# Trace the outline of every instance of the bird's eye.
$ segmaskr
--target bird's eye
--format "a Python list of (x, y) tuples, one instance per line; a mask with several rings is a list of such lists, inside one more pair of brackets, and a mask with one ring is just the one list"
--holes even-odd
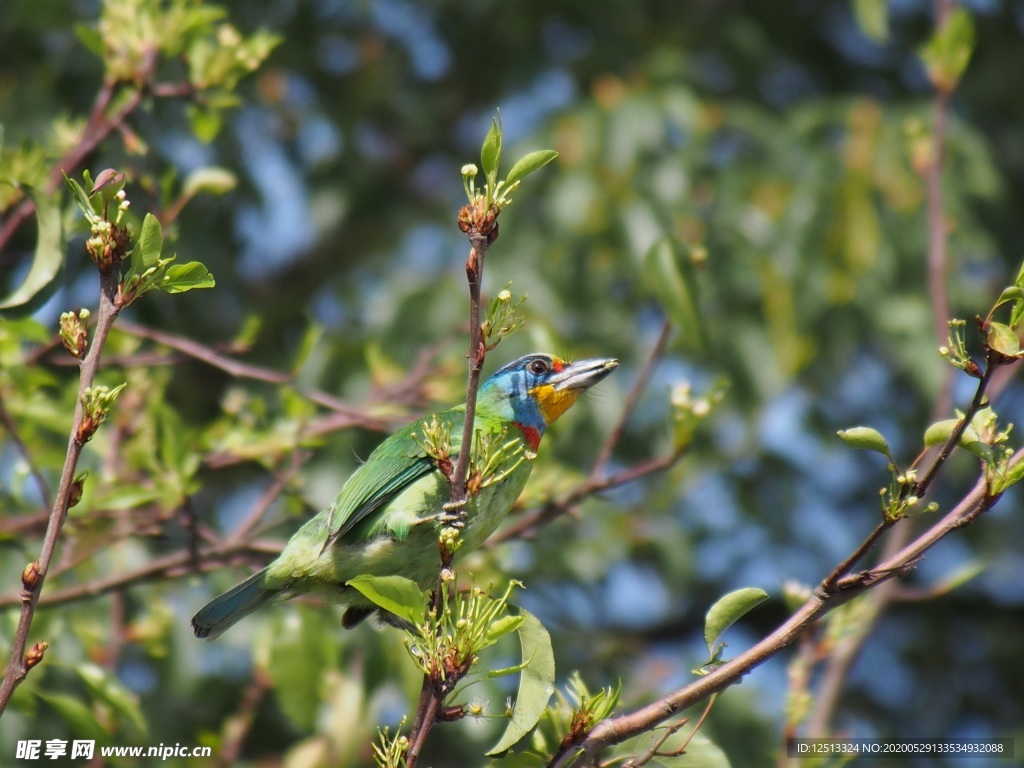
[(545, 361), (541, 359), (535, 359), (529, 365), (530, 372), (536, 375), (542, 375), (546, 373), (550, 370), (549, 364)]

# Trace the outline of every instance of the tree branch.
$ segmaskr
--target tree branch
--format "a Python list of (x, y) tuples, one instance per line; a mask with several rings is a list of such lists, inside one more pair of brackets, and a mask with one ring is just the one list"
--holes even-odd
[(658, 337), (642, 369), (629, 393), (615, 426), (609, 434), (602, 446), (592, 468), (590, 476), (593, 480), (604, 475), (610, 458), (622, 435), (626, 424), (634, 411), (640, 397), (647, 387), (653, 374), (656, 365), (663, 353), (671, 334), (672, 324), (670, 320), (666, 318), (663, 324)]
[[(941, 346), (946, 342), (950, 312), (947, 288), (947, 224), (944, 207), (942, 174), (944, 165), (947, 125), (951, 92), (938, 87), (933, 100), (931, 156), (925, 169), (927, 236), (927, 282), (931, 305), (936, 343)], [(877, 619), (885, 610), (895, 595), (890, 585), (871, 594), (872, 605), (863, 624), (854, 632), (837, 642), (826, 663), (814, 710), (809, 721), (807, 733), (812, 737), (823, 737), (828, 735), (834, 712), (850, 669), (865, 642), (872, 632)], [(941, 419), (952, 410), (952, 397), (954, 369), (947, 368), (932, 412), (933, 420)], [(905, 525), (897, 528), (885, 543), (882, 558), (890, 557), (906, 545), (913, 533), (913, 527)], [(934, 27), (937, 32), (944, 27), (953, 8), (954, 0), (934, 0)], [(935, 458), (927, 474), (933, 474), (940, 462)]]
[[(737, 682), (742, 676), (794, 643), (821, 617), (852, 599), (912, 569), (926, 551), (951, 532), (970, 523), (995, 504), (998, 498), (987, 495), (984, 474), (974, 488), (954, 509), (901, 551), (870, 569), (843, 578), (830, 588), (824, 581), (795, 613), (766, 637), (743, 653), (691, 684), (634, 712), (600, 722), (575, 748), (558, 756), (549, 763), (549, 768), (565, 768), (576, 763), (576, 759), (582, 755), (582, 764), (589, 764), (607, 747), (646, 732), (666, 719)], [(1020, 450), (1012, 459), (1012, 465), (1024, 458), (1024, 450)]]
[(75, 411), (65, 461), (60, 478), (57, 494), (49, 518), (39, 558), (23, 572), (22, 606), (9, 660), (0, 689), (0, 716), (6, 708), (15, 689), (25, 678), (30, 668), (40, 660), (45, 647), (41, 647), (38, 659), (28, 660), (25, 656), (26, 644), (41, 592), (69, 508), (75, 471), (84, 443), (78, 441), (85, 414), (83, 399), (87, 390), (93, 386), (103, 348), (119, 310), (115, 299), (118, 286), (118, 272), (115, 268), (100, 273), (100, 302), (97, 322), (89, 350), (82, 362)]

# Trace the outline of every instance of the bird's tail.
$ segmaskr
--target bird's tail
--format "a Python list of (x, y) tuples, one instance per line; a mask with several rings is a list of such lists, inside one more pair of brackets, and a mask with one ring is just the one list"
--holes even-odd
[(282, 593), (282, 588), (270, 588), (265, 584), (267, 569), (263, 569), (207, 604), (192, 618), (192, 626), (196, 637), (213, 640), (244, 617), (272, 601)]

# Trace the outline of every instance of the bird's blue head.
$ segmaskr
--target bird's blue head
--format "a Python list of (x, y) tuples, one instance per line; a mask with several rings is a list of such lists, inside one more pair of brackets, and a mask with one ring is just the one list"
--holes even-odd
[(534, 353), (520, 358), (506, 365), (493, 374), (481, 387), (478, 404), (481, 412), (513, 423), (521, 429), (531, 447), (535, 450), (546, 428), (574, 403), (582, 392), (604, 379), (619, 365), (616, 359), (589, 359), (570, 363), (550, 354)]

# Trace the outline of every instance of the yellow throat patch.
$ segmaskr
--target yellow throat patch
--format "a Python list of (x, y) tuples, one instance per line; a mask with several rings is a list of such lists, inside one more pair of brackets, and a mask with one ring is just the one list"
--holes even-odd
[(547, 425), (551, 424), (575, 403), (581, 391), (576, 389), (556, 390), (552, 385), (540, 385), (530, 390), (530, 394), (534, 399)]

